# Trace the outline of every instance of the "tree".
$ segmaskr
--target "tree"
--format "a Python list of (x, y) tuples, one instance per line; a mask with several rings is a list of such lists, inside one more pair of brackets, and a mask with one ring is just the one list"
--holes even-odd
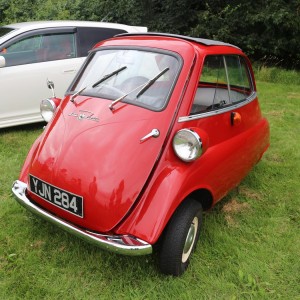
[(34, 11), (35, 1), (27, 0), (0, 0), (0, 24), (6, 24), (19, 22), (26, 21), (30, 20), (34, 18)]
[(288, 67), (300, 67), (300, 55), (298, 49), (300, 42), (300, 0), (294, 0), (290, 1), (286, 0), (258, 0), (252, 1), (248, 0), (240, 1), (228, 1), (212, 0), (205, 2), (205, 6), (198, 12), (198, 25), (190, 30), (194, 35), (209, 38), (217, 39), (232, 43), (240, 47), (250, 56), (255, 60), (259, 60), (267, 64), (276, 64)]
[(154, 31), (188, 35), (220, 40), (234, 44), (240, 47), (254, 60), (258, 60), (266, 64), (275, 64), (291, 68), (300, 68), (300, 53), (298, 49), (300, 42), (300, 0), (205, 0), (201, 1), (195, 0), (145, 0), (141, 1), (133, 0), (0, 0), (0, 24), (34, 20), (44, 20), (71, 19), (114, 22), (140, 26), (147, 26), (149, 31)]
[(82, 20), (107, 21), (134, 25), (147, 26), (150, 31), (157, 31), (175, 33), (184, 33), (188, 32), (190, 27), (196, 25), (197, 19), (196, 11), (198, 6), (198, 0), (192, 0), (188, 1), (184, 0), (167, 0), (163, 1), (157, 0), (146, 0), (142, 1), (132, 0), (106, 0), (100, 1), (90, 0), (80, 1), (78, 8), (79, 13), (78, 18)]

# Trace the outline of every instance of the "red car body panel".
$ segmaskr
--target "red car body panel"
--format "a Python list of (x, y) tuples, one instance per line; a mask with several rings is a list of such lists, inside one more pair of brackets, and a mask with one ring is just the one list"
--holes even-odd
[[(113, 111), (108, 108), (110, 101), (88, 96), (78, 96), (73, 104), (68, 95), (59, 107), (53, 120), (46, 128), (44, 133), (34, 144), (25, 162), (19, 179), (27, 183), (29, 174), (77, 195), (82, 195), (84, 200), (84, 217), (80, 218), (42, 199), (28, 189), (28, 196), (45, 209), (73, 224), (97, 232), (119, 234), (130, 234), (151, 244), (156, 243), (174, 212), (181, 202), (195, 191), (204, 190), (210, 193), (213, 205), (239, 183), (259, 160), (269, 144), (269, 124), (262, 116), (257, 98), (229, 110), (197, 118), (188, 118), (205, 58), (209, 54), (234, 54), (244, 57), (253, 76), (251, 65), (241, 50), (235, 47), (225, 46), (207, 46), (170, 37), (129, 36), (117, 38), (99, 43), (95, 48), (132, 47), (176, 52), (182, 59), (181, 69), (167, 106), (161, 112), (119, 102)], [(178, 130), (190, 127), (199, 134), (203, 143), (203, 153), (199, 159), (189, 163), (183, 162), (175, 155), (172, 145), (173, 138)], [(99, 121), (77, 119), (80, 110), (91, 112)], [(142, 142), (139, 140), (155, 128), (159, 129), (160, 135)], [(232, 124), (232, 113), (239, 113), (240, 119), (238, 123)], [(255, 91), (255, 83), (253, 79), (253, 86)]]
[[(214, 204), (224, 196), (242, 180), (241, 174), (246, 175), (252, 167), (254, 161), (258, 162), (263, 152), (267, 149), (268, 145), (264, 143), (255, 151), (244, 152), (244, 146), (246, 142), (250, 149), (257, 144), (257, 140), (264, 140), (266, 134), (268, 134), (268, 126), (266, 121), (262, 120), (259, 124), (250, 130), (245, 134), (238, 135), (232, 140), (224, 141), (221, 145), (209, 146), (206, 152), (196, 161), (188, 165), (184, 162), (178, 163), (169, 163), (177, 159), (172, 150), (171, 145), (169, 145), (170, 149), (162, 158), (153, 178), (138, 205), (125, 222), (118, 228), (117, 233), (120, 234), (130, 233), (153, 244), (157, 241), (168, 221), (180, 203), (189, 195), (195, 191), (203, 189), (209, 191), (212, 196)], [(238, 158), (236, 165), (233, 162)], [(236, 148), (236, 152), (231, 151)], [(260, 135), (256, 134), (260, 131)]]
[[(56, 120), (46, 129), (44, 138), (40, 142), (36, 157), (32, 162), (29, 172), (36, 177), (53, 185), (83, 196), (85, 205), (84, 218), (80, 219), (58, 208), (29, 192), (30, 196), (38, 203), (54, 213), (60, 213), (62, 217), (92, 230), (104, 232), (110, 231), (123, 217), (131, 207), (144, 185), (158, 156), (168, 128), (166, 123), (158, 112), (153, 119), (153, 112), (149, 111), (145, 113), (141, 107), (131, 106), (112, 112), (108, 107), (108, 101), (94, 98), (86, 101), (86, 97), (79, 97), (76, 102), (76, 109), (71, 102), (64, 102), (58, 113)], [(92, 111), (96, 115), (101, 116), (99, 122), (82, 122), (79, 130), (77, 118), (69, 115), (83, 110)], [(160, 129), (160, 137), (147, 142), (140, 143), (140, 139), (152, 130), (154, 125)], [(138, 176), (128, 176), (128, 167), (133, 174), (138, 174)]]

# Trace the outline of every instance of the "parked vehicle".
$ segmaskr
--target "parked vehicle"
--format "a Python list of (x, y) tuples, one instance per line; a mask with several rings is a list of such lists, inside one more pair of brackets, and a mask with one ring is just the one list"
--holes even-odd
[(1, 100), (2, 107), (0, 113), (0, 128), (29, 123), (42, 121), (39, 109), (40, 100), (49, 97), (49, 92), (46, 87), (45, 83), (47, 78), (54, 80), (56, 83), (56, 91), (58, 96), (62, 97), (70, 84), (76, 73), (82, 64), (89, 51), (97, 42), (111, 37), (117, 34), (129, 32), (142, 32), (148, 29), (144, 27), (136, 27), (119, 24), (96, 22), (66, 21), (43, 21), (41, 22), (32, 22), (13, 24), (6, 26), (0, 27), (0, 78)]
[(179, 276), (186, 270), (199, 237), (203, 210), (208, 210), (241, 181), (260, 159), (269, 146), (269, 124), (261, 113), (251, 64), (243, 52), (237, 47), (216, 41), (181, 36), (153, 33), (143, 34), (125, 34), (99, 43), (90, 53), (81, 71), (77, 74), (64, 99), (53, 98), (42, 101), (41, 112), (48, 124), (42, 134), (32, 146), (18, 180), (14, 182), (12, 190), (18, 202), (32, 212), (76, 235), (105, 249), (128, 255), (151, 254), (154, 245), (158, 246), (160, 270), (164, 273)]

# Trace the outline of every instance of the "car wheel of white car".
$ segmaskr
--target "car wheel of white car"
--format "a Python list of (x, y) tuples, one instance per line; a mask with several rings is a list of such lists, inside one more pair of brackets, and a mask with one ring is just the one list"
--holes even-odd
[(193, 199), (186, 199), (178, 208), (175, 212), (166, 228), (163, 236), (159, 254), (159, 266), (162, 273), (175, 276), (179, 276), (182, 275), (188, 266), (191, 255), (195, 249), (199, 237), (202, 220), (202, 207), (200, 203)]

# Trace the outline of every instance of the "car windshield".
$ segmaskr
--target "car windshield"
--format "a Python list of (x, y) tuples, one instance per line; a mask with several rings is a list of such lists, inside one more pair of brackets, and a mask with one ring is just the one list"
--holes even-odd
[(13, 28), (4, 27), (0, 27), (0, 38), (10, 32), (14, 30)]
[[(177, 57), (165, 52), (151, 52), (142, 50), (124, 49), (110, 49), (108, 50), (100, 50), (94, 53), (85, 67), (74, 83), (70, 90), (72, 94), (80, 92), (80, 94), (112, 100), (120, 98), (124, 102), (148, 108), (154, 110), (160, 110), (165, 107), (170, 95), (171, 91), (180, 68), (180, 61)], [(94, 84), (99, 80), (101, 84)]]

